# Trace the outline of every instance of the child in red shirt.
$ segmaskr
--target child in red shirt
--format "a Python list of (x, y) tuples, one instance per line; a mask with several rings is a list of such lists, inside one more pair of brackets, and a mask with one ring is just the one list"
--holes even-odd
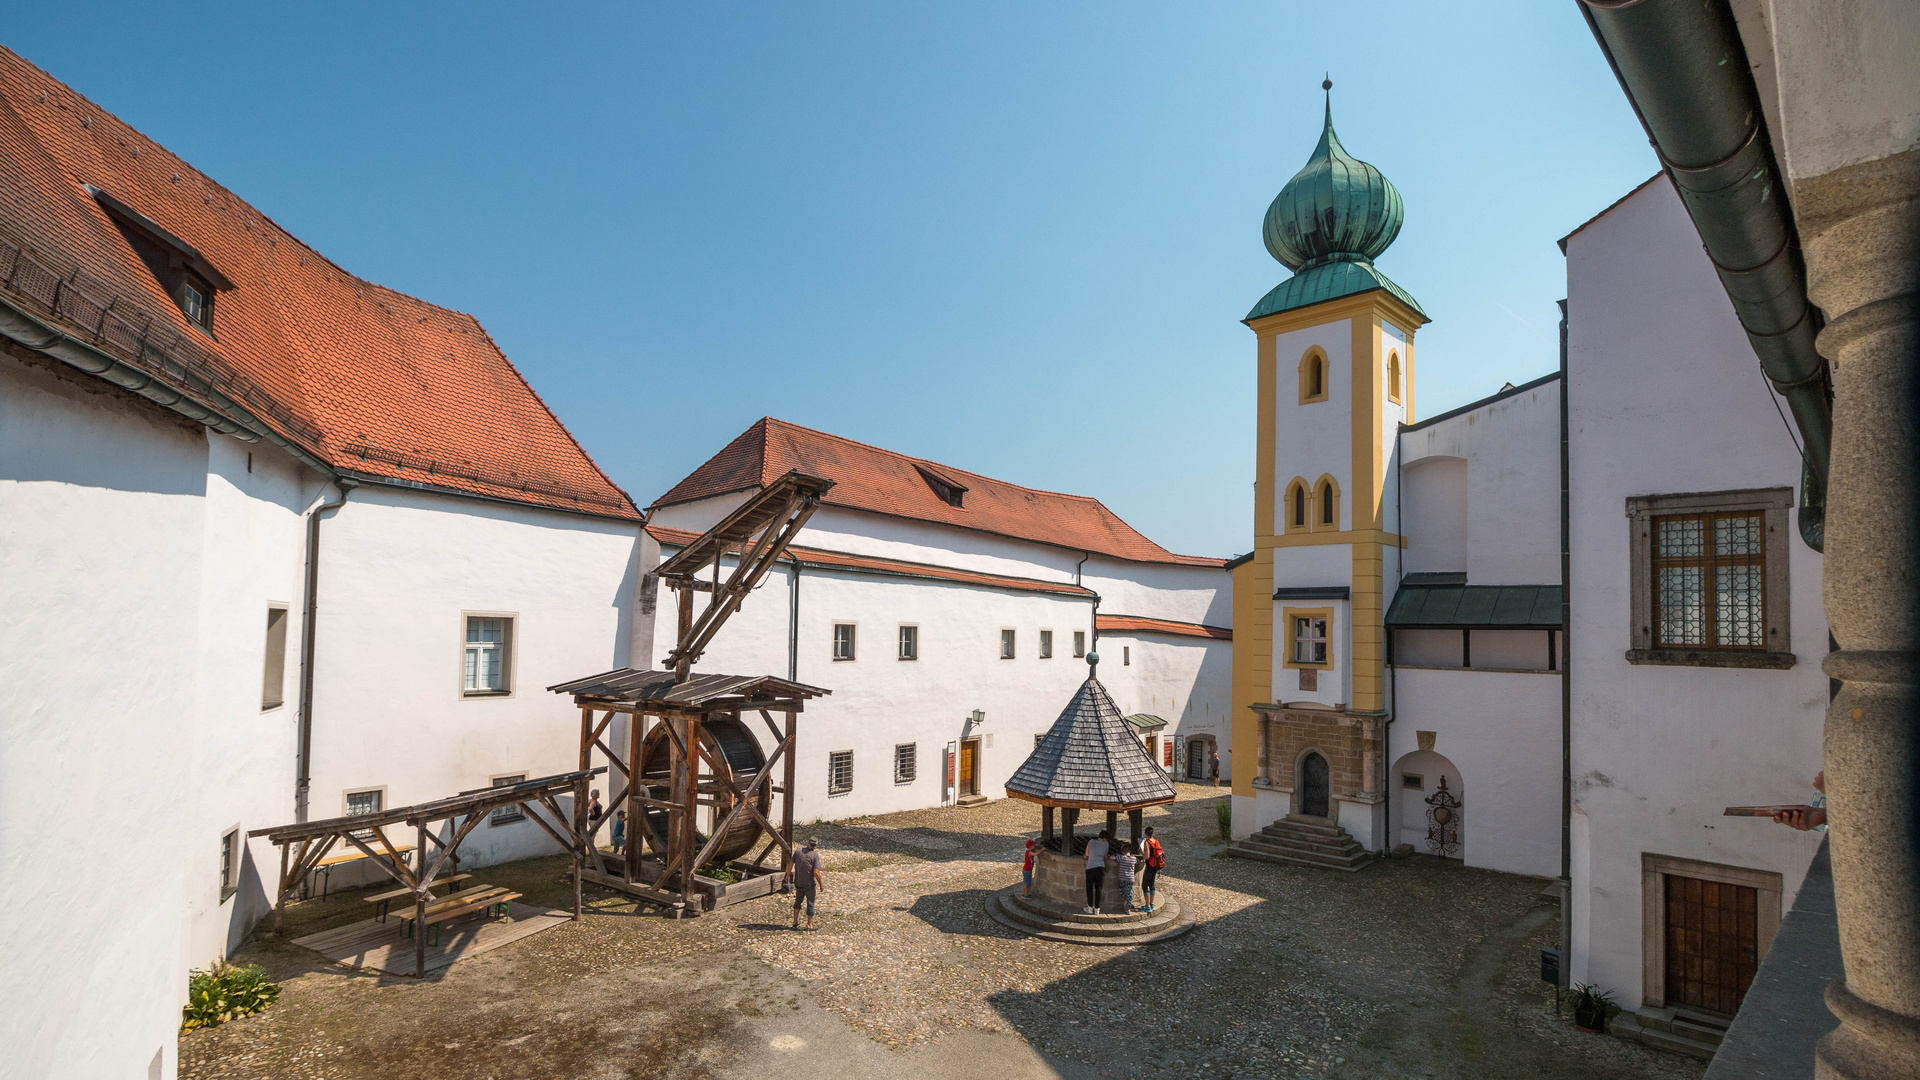
[(1027, 839), (1025, 847), (1023, 870), (1023, 898), (1031, 898), (1031, 893), (1033, 878), (1033, 871), (1037, 848), (1035, 840)]

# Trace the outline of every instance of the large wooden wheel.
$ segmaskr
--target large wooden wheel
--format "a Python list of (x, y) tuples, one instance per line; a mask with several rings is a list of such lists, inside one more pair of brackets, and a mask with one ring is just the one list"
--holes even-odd
[[(702, 724), (700, 742), (706, 752), (696, 756), (698, 792), (716, 803), (711, 821), (723, 822), (738, 802), (735, 787), (761, 772), (767, 761), (756, 739), (736, 717), (711, 716)], [(682, 798), (671, 765), (671, 749), (664, 724), (650, 729), (645, 739), (642, 787), (657, 799), (678, 801)], [(660, 807), (649, 807), (644, 814), (644, 841), (653, 854), (669, 865), (681, 856), (682, 834), (670, 828), (670, 812)], [(762, 835), (760, 821), (744, 811), (734, 821), (708, 860), (712, 863), (724, 863), (747, 856)], [(760, 786), (755, 797), (756, 807), (763, 816), (771, 812), (771, 797), (766, 785)], [(695, 852), (704, 847), (709, 837), (696, 831)]]

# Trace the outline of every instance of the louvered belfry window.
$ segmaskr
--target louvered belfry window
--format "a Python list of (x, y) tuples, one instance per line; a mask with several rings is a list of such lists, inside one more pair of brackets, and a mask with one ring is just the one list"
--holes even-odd
[(1755, 512), (1659, 516), (1654, 523), (1654, 623), (1656, 648), (1762, 650), (1766, 648), (1765, 613), (1765, 531), (1763, 515)]

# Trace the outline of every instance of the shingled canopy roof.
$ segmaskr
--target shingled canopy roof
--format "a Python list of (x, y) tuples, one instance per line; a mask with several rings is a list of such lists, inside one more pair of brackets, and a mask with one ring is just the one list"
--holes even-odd
[(1174, 802), (1175, 788), (1163, 769), (1154, 762), (1104, 687), (1090, 674), (1058, 719), (1006, 785), (1007, 795), (1050, 806), (1116, 811)]

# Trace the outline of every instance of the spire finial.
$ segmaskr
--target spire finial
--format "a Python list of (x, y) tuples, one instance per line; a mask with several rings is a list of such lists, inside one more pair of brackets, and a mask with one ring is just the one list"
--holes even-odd
[(1095, 651), (1090, 651), (1087, 655), (1086, 659), (1089, 667), (1089, 678), (1093, 677), (1097, 668), (1099, 661), (1099, 654)]
[(1331, 86), (1333, 85), (1330, 79), (1330, 73), (1327, 73), (1322, 85), (1323, 91), (1330, 93)]

